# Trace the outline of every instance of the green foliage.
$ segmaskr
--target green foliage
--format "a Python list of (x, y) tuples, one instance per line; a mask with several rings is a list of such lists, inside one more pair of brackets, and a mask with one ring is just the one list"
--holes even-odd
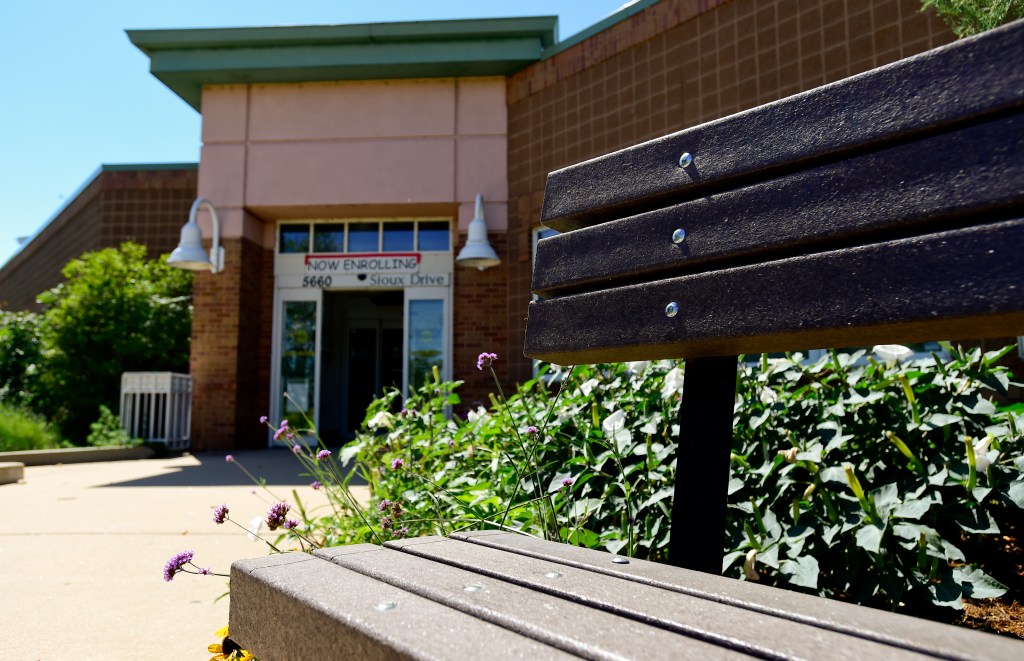
[(59, 438), (43, 419), (15, 405), (0, 401), (0, 452), (48, 449), (60, 447)]
[(99, 408), (100, 414), (98, 420), (90, 425), (90, 433), (87, 438), (87, 444), (91, 446), (115, 446), (132, 445), (140, 443), (140, 439), (132, 439), (123, 428), (119, 417), (107, 407), (101, 404)]
[(38, 373), (41, 357), (40, 316), (29, 312), (8, 312), (0, 311), (0, 401), (24, 405), (30, 401), (33, 384)]
[(983, 32), (1020, 18), (1024, 17), (1024, 0), (922, 0), (922, 10), (933, 9), (953, 30), (957, 37), (962, 38)]
[(67, 281), (38, 297), (47, 308), (42, 317), (43, 368), (39, 370), (31, 399), (31, 406), (59, 426), (65, 436), (74, 439), (85, 439), (100, 405), (116, 408), (122, 371), (187, 371), (191, 320), (191, 273), (168, 267), (162, 259), (147, 260), (145, 247), (126, 242), (120, 246), (86, 254), (68, 263), (62, 271)]
[[(996, 534), (1000, 517), (1024, 507), (1024, 457), (1019, 414), (997, 410), (985, 395), (1007, 390), (1009, 374), (995, 363), (1002, 353), (963, 352), (948, 346), (949, 360), (923, 359), (904, 364), (880, 364), (862, 353), (832, 354), (808, 365), (798, 355), (740, 365), (725, 566), (728, 574), (828, 596), (891, 607), (901, 602), (959, 607), (961, 596), (989, 597), (1004, 590), (958, 547), (961, 534)], [(446, 533), (469, 527), (500, 527), (639, 557), (664, 560), (667, 550), (675, 468), (674, 453), (681, 370), (670, 362), (646, 364), (583, 366), (562, 375), (563, 391), (555, 395), (544, 383), (551, 375), (522, 384), (506, 405), (459, 413), (458, 382), (429, 382), (405, 400), (402, 412), (394, 413), (400, 399), (396, 391), (370, 404), (361, 434), (340, 455), (367, 479), (373, 496), (370, 520), (328, 516), (322, 524), (328, 543), (371, 541), (379, 537)], [(676, 534), (699, 534), (683, 524)]]
[[(1024, 507), (1024, 449), (1021, 442), (1021, 415), (998, 411), (986, 396), (994, 392), (1005, 394), (1009, 383), (1007, 371), (994, 363), (1007, 352), (962, 351), (946, 345), (950, 358), (942, 362), (933, 357), (900, 365), (882, 365), (860, 352), (851, 355), (833, 353), (808, 366), (796, 356), (744, 367), (739, 383), (730, 507), (728, 573), (738, 576), (758, 574), (763, 582), (813, 591), (821, 595), (892, 607), (902, 602), (961, 608), (961, 596), (981, 598), (1001, 595), (1006, 588), (978, 568), (959, 546), (961, 535), (999, 534), (998, 520), (1008, 511)], [(745, 569), (736, 561), (751, 553)]]

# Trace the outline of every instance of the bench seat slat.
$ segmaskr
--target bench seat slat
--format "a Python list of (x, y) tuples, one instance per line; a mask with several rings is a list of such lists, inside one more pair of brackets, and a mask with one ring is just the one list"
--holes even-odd
[(614, 564), (607, 552), (565, 544), (557, 544), (529, 536), (491, 530), (452, 534), (454, 538), (543, 560), (619, 577), (739, 607), (762, 612), (849, 634), (961, 661), (980, 659), (1015, 661), (1021, 657), (1024, 646), (1018, 641), (899, 614), (882, 611), (847, 603), (644, 560), (630, 559), (629, 564)]
[[(572, 364), (749, 353), (964, 337), (980, 338), (1014, 336), (1024, 325), (1024, 260), (1020, 260), (1020, 246), (1024, 244), (1024, 220), (1016, 220), (885, 242), (606, 290), (530, 302), (525, 355), (561, 364)], [(679, 313), (670, 319), (665, 312), (667, 303), (677, 301)]]
[[(925, 139), (903, 144), (689, 202), (544, 239), (538, 245), (533, 278), (533, 292), (543, 296), (596, 287), (603, 288), (641, 278), (648, 280), (717, 267), (724, 262), (751, 261), (865, 241), (882, 233), (914, 233), (953, 222), (976, 222), (1002, 210), (1024, 207), (1024, 118), (1019, 114)], [(686, 230), (686, 239), (678, 244), (671, 239), (677, 227)]]
[(437, 537), (388, 542), (387, 546), (436, 561), (467, 569), (501, 580), (510, 581), (534, 590), (642, 621), (692, 637), (700, 638), (749, 653), (777, 659), (863, 658), (908, 659), (924, 658), (918, 653), (833, 632), (765, 614), (732, 607), (704, 599), (627, 580), (609, 580), (608, 576), (564, 565), (554, 565), (564, 575), (556, 581), (545, 577), (554, 568), (550, 562), (453, 539)]
[[(984, 115), (1001, 112), (1024, 104), (1024, 20), (822, 87), (549, 173), (541, 217), (543, 224), (563, 232), (662, 206), (665, 197), (682, 194), (695, 197), (708, 188), (722, 189), (735, 179), (768, 176), (768, 172), (862, 149)], [(682, 152), (693, 153), (693, 164), (683, 170), (677, 166)]]
[[(673, 632), (537, 591), (397, 550), (367, 545), (321, 549), (313, 554), (354, 571), (543, 642), (570, 653), (593, 659), (645, 658), (673, 661), (684, 657), (714, 659), (746, 659), (750, 656), (723, 647), (697, 640), (684, 638)], [(561, 577), (544, 577), (551, 581), (561, 581)], [(467, 585), (478, 589), (466, 591)]]
[[(232, 638), (261, 659), (449, 659), (466, 658), (467, 644), (479, 658), (510, 659), (546, 658), (569, 659), (577, 657), (450, 608), (301, 552), (238, 561), (232, 564), (231, 581), (230, 627)], [(380, 604), (395, 604), (389, 611), (379, 608)]]

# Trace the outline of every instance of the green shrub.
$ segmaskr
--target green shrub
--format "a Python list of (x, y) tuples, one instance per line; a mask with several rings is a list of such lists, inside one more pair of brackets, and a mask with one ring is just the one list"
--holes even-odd
[(118, 248), (110, 248), (87, 254), (68, 263), (62, 271), (67, 281), (38, 297), (47, 308), (41, 318), (42, 361), (31, 394), (31, 407), (57, 425), (65, 436), (80, 442), (86, 438), (100, 405), (115, 407), (118, 400), (122, 373), (126, 371), (187, 371), (191, 325), (191, 273), (167, 266), (163, 259), (148, 260), (144, 246), (125, 242)]
[(119, 417), (111, 412), (112, 411), (102, 404), (99, 408), (100, 414), (98, 420), (90, 425), (91, 431), (87, 438), (87, 444), (91, 446), (118, 446), (139, 444), (142, 440), (131, 438), (123, 428)]
[[(961, 551), (960, 534), (997, 534), (999, 519), (1024, 507), (1024, 465), (1019, 414), (997, 410), (985, 395), (1007, 390), (1009, 374), (995, 363), (1002, 353), (963, 352), (947, 346), (950, 357), (883, 365), (859, 352), (852, 355), (832, 353), (808, 365), (799, 356), (740, 364), (725, 565), (728, 574), (840, 598), (892, 607), (901, 603), (959, 607), (961, 596), (987, 597), (1004, 589)], [(681, 368), (666, 362), (585, 366), (563, 375), (563, 391), (556, 395), (539, 379), (520, 385), (504, 411), (495, 400), (491, 408), (459, 412), (458, 383), (429, 382), (404, 401), (404, 410), (394, 413), (399, 397), (396, 391), (370, 404), (361, 435), (341, 452), (370, 483), (375, 528), (387, 536), (448, 533), (464, 527), (504, 527), (582, 545), (657, 560), (665, 559), (668, 544)], [(321, 526), (326, 543), (370, 541), (375, 537), (361, 519), (325, 517)], [(680, 524), (678, 534), (701, 534)]]
[(43, 419), (17, 406), (0, 401), (0, 452), (33, 450), (57, 448), (61, 445), (58, 437)]
[(957, 37), (961, 38), (980, 33), (1017, 19), (1024, 17), (1024, 0), (922, 0), (922, 10), (933, 9), (953, 30)]
[(41, 356), (40, 316), (29, 312), (10, 312), (0, 311), (0, 400), (26, 406), (31, 400), (31, 392), (40, 368)]

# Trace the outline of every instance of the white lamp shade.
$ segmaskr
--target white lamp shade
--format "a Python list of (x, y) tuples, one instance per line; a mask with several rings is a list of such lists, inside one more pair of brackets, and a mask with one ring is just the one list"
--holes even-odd
[(483, 215), (483, 197), (478, 194), (476, 200), (476, 210), (475, 217), (469, 224), (466, 244), (459, 253), (455, 260), (457, 265), (484, 270), (499, 265), (501, 261), (487, 239), (487, 227)]
[(178, 268), (196, 271), (210, 271), (212, 265), (209, 257), (202, 244), (201, 230), (195, 221), (190, 221), (182, 227), (179, 244), (167, 259), (168, 264)]

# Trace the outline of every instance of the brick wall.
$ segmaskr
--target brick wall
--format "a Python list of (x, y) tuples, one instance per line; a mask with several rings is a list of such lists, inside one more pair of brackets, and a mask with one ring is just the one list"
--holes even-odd
[[(457, 267), (453, 273), (453, 320), (452, 375), (465, 381), (459, 392), (463, 404), (456, 412), (460, 414), (466, 409), (475, 407), (478, 402), (489, 406), (488, 393), (494, 392), (494, 383), (490, 372), (477, 370), (476, 364), (479, 353), (498, 353), (500, 359), (493, 365), (506, 390), (509, 386), (509, 361), (522, 354), (522, 345), (512, 342), (505, 320), (508, 314), (508, 283), (505, 270), (508, 260), (506, 234), (490, 233), (489, 241), (503, 263), (499, 267), (482, 271)], [(458, 238), (457, 247), (465, 246), (466, 236), (463, 232)]]
[(0, 269), (0, 308), (8, 310), (39, 310), (35, 300), (37, 295), (63, 281), (61, 270), (67, 262), (86, 252), (114, 246), (129, 240), (148, 246), (150, 257), (169, 252), (177, 245), (181, 227), (187, 219), (190, 206), (196, 195), (196, 169), (156, 170), (139, 169), (124, 171), (101, 170), (94, 179), (47, 224), (35, 239)]
[(273, 254), (248, 239), (231, 238), (223, 241), (225, 252), (225, 268), (220, 274), (197, 273), (194, 282), (194, 307), (190, 369), (194, 384), (193, 397), (192, 448), (198, 450), (219, 450), (250, 447), (265, 447), (266, 436), (257, 419), (268, 411), (273, 283)]
[[(952, 41), (951, 31), (933, 15), (920, 13), (920, 0), (664, 0), (606, 30), (510, 77), (507, 84), (509, 135), (508, 160), (510, 212), (508, 325), (512, 347), (522, 347), (531, 267), (531, 230), (538, 226), (546, 174), (552, 170), (831, 82)], [(519, 351), (509, 351), (514, 360), (510, 374), (516, 381), (529, 377), (531, 364)]]

